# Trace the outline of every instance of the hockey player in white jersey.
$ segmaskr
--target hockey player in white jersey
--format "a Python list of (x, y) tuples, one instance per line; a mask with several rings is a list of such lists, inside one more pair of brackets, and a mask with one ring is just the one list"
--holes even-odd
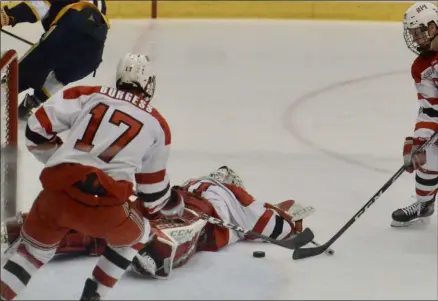
[[(170, 129), (165, 119), (148, 103), (154, 94), (155, 78), (150, 72), (149, 59), (143, 55), (128, 54), (119, 61), (116, 78), (116, 88), (101, 86), (77, 86), (57, 94), (40, 108), (29, 118), (26, 131), (26, 144), (31, 153), (45, 165), (40, 178), (43, 189), (37, 197), (21, 229), (20, 238), (16, 243), (13, 254), (2, 268), (1, 287), (0, 295), (3, 300), (12, 300), (22, 291), (37, 271), (53, 257), (60, 243), (67, 233), (72, 230), (105, 240), (108, 244), (89, 278), (85, 282), (81, 300), (100, 300), (117, 282), (130, 265), (133, 258), (149, 239), (150, 227), (148, 219), (158, 214), (171, 218), (180, 216), (184, 209), (184, 204), (176, 191), (171, 197), (169, 180), (166, 173), (171, 138)], [(134, 181), (138, 201), (134, 204), (128, 199), (133, 195)], [(68, 131), (67, 137), (63, 142), (58, 134)]]
[(427, 141), (438, 129), (438, 7), (431, 3), (416, 3), (407, 10), (404, 19), (404, 37), (408, 48), (418, 55), (412, 65), (411, 72), (417, 90), (419, 107), (418, 115), (413, 136), (405, 139), (403, 154), (406, 167), (412, 164), (408, 171), (415, 172), (416, 196), (416, 202), (411, 205), (394, 211), (392, 215), (392, 226), (405, 226), (433, 214), (438, 188), (438, 145), (432, 145), (423, 152), (412, 155), (414, 151)]

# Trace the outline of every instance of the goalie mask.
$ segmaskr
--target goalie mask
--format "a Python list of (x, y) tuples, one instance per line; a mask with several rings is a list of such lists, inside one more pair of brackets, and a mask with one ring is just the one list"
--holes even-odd
[(412, 51), (418, 55), (423, 55), (429, 53), (431, 50), (431, 46), (432, 40), (437, 38), (438, 32), (438, 10), (437, 6), (431, 3), (417, 3), (413, 5), (406, 11), (403, 22), (404, 28), (404, 37), (407, 47)]
[(209, 174), (209, 177), (223, 184), (231, 184), (244, 189), (243, 181), (241, 179), (233, 170), (226, 166), (222, 166), (215, 171)]
[(151, 65), (150, 60), (148, 56), (136, 54), (128, 53), (119, 61), (117, 69), (116, 78), (116, 85), (118, 89), (127, 90), (133, 90), (143, 94), (146, 100), (150, 101), (154, 95), (156, 83), (155, 75), (152, 75), (151, 70)]

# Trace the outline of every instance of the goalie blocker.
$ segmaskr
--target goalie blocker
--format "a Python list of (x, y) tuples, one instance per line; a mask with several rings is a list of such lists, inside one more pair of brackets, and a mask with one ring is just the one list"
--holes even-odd
[[(288, 200), (275, 205), (255, 200), (244, 188), (240, 179), (229, 167), (222, 167), (209, 176), (188, 181), (181, 187), (176, 186), (172, 188), (173, 191), (177, 190), (184, 200), (186, 207), (183, 217), (171, 220), (162, 218), (150, 221), (153, 235), (153, 239), (142, 248), (133, 261), (131, 268), (140, 275), (162, 279), (170, 276), (172, 269), (185, 265), (197, 251), (217, 251), (236, 242), (250, 239), (234, 231), (210, 224), (198, 217), (195, 213), (203, 213), (229, 222), (232, 220), (240, 226), (277, 239), (285, 239), (302, 230), (302, 220), (316, 210), (311, 206), (303, 207), (292, 200)], [(104, 250), (107, 243), (103, 240), (85, 236), (72, 230), (64, 239), (58, 249), (56, 254), (66, 254), (83, 253), (89, 255), (100, 255)], [(26, 213), (17, 219), (7, 222), (4, 229), (7, 234), (8, 243), (11, 244), (18, 237), (21, 226), (21, 218), (26, 219)]]

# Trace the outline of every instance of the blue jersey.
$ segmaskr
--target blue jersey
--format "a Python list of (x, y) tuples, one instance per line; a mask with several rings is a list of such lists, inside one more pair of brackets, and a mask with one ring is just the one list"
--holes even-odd
[(11, 20), (11, 25), (13, 26), (18, 23), (28, 22), (34, 23), (40, 20), (46, 32), (52, 25), (55, 25), (70, 9), (80, 11), (87, 8), (92, 8), (98, 10), (109, 27), (109, 23), (106, 17), (107, 9), (105, 0), (92, 0), (88, 1), (74, 0), (48, 0), (46, 1), (24, 1), (10, 8), (5, 6), (5, 10)]

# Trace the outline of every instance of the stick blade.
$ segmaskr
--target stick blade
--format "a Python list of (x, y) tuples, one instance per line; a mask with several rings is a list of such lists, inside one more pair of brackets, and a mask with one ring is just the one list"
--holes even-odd
[(295, 260), (297, 260), (315, 256), (319, 255), (325, 252), (328, 248), (329, 247), (325, 245), (321, 245), (321, 246), (310, 248), (300, 248), (300, 247), (295, 249), (292, 258)]
[(314, 239), (314, 233), (308, 228), (306, 228), (306, 229), (297, 235), (290, 239), (281, 241), (280, 242), (284, 248), (285, 247), (289, 249), (296, 249), (309, 243)]

